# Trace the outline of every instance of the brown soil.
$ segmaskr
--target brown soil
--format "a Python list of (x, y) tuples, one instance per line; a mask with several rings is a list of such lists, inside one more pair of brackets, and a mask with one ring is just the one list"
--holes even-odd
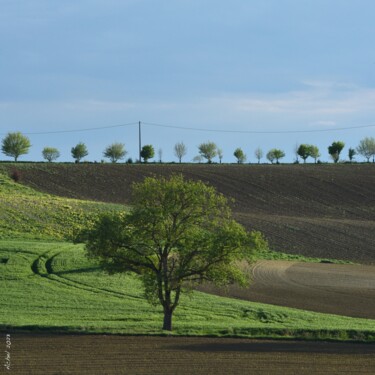
[[(228, 197), (232, 197), (236, 200), (232, 205), (235, 217), (249, 229), (256, 229), (264, 233), (272, 248), (279, 251), (309, 256), (350, 260), (375, 265), (375, 165), (369, 164), (339, 165), (193, 165), (155, 164), (151, 165), (69, 164), (23, 164), (19, 163), (16, 168), (20, 171), (23, 183), (49, 193), (69, 197), (127, 204), (131, 202), (131, 183), (150, 175), (162, 175), (167, 176), (173, 173), (181, 173), (190, 179), (200, 179), (211, 184)], [(11, 171), (15, 169), (14, 164), (1, 165)]]
[(320, 374), (375, 374), (375, 344), (334, 343), (283, 341), (260, 341), (244, 339), (164, 337), (87, 336), (32, 334), (11, 334), (10, 362), (11, 366), (10, 374), (41, 375), (60, 375), (77, 374), (104, 375), (159, 374), (163, 375), (188, 374), (232, 374), (272, 375), (277, 374), (289, 375)]
[(253, 269), (254, 281), (250, 288), (246, 289), (234, 286), (224, 289), (210, 285), (199, 286), (200, 291), (247, 300), (327, 313), (363, 318), (375, 319), (375, 266), (350, 265), (321, 264), (275, 261), (263, 261), (257, 263)]

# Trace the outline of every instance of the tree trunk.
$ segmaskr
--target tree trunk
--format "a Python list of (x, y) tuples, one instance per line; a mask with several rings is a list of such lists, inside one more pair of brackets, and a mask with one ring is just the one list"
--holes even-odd
[(172, 331), (172, 315), (173, 311), (169, 309), (164, 309), (164, 317), (163, 326), (163, 330)]

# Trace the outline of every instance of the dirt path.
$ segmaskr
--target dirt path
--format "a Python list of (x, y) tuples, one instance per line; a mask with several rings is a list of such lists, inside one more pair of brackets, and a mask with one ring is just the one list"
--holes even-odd
[(254, 282), (250, 288), (246, 289), (231, 287), (228, 292), (212, 286), (203, 286), (200, 290), (222, 295), (228, 295), (236, 298), (321, 312), (357, 317), (375, 319), (375, 266), (322, 264), (279, 261), (263, 261), (256, 264), (253, 270)]
[(323, 343), (287, 341), (261, 341), (244, 339), (163, 337), (99, 336), (28, 334), (11, 334), (10, 358), (11, 368), (4, 373), (32, 375), (86, 375), (115, 375), (148, 374), (152, 375), (201, 374), (252, 375), (265, 374), (269, 375), (278, 374), (288, 375), (295, 374), (301, 375), (308, 374), (375, 374), (375, 344)]

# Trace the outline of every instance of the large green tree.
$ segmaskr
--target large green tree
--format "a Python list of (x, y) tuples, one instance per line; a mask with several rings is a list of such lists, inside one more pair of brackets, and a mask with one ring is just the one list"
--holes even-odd
[(112, 163), (116, 163), (119, 160), (123, 159), (127, 153), (125, 149), (125, 145), (121, 143), (114, 143), (108, 146), (107, 146), (103, 153), (103, 156), (110, 159)]
[(25, 136), (20, 132), (11, 132), (6, 135), (2, 141), (2, 152), (6, 155), (14, 158), (15, 162), (17, 162), (19, 156), (22, 155), (27, 154), (31, 146), (29, 138)]
[(172, 330), (172, 315), (179, 303), (181, 293), (204, 281), (209, 281), (221, 285), (234, 282), (248, 286), (250, 275), (239, 261), (251, 261), (254, 249), (268, 246), (259, 232), (248, 232), (239, 224), (232, 219), (227, 199), (213, 188), (200, 181), (187, 181), (179, 174), (168, 179), (164, 178), (148, 177), (141, 183), (133, 184), (133, 193), (132, 210), (128, 213), (115, 213), (102, 216), (92, 229), (83, 234), (88, 256), (100, 260), (101, 265), (110, 273), (134, 272), (140, 276), (143, 282), (146, 297), (152, 304), (161, 304), (164, 312), (163, 330)]

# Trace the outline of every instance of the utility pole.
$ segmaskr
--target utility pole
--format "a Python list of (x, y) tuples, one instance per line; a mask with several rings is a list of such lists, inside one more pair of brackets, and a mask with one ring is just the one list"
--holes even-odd
[(139, 121), (139, 163), (141, 163), (141, 121)]

